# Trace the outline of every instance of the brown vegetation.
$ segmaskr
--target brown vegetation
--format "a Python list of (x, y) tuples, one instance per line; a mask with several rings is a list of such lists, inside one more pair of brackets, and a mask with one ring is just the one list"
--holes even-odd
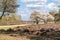
[(15, 38), (19, 37), (18, 40), (19, 40), (19, 38), (23, 36), (24, 37), (25, 36), (29, 37), (25, 39), (29, 39), (28, 38), (31, 40), (41, 40), (39, 39), (44, 40), (60, 40), (60, 23), (51, 23), (49, 24), (40, 24), (36, 25), (24, 26), (19, 27), (21, 26), (19, 26), (12, 29), (11, 28), (7, 30), (2, 29), (0, 30), (0, 34), (3, 34), (8, 35), (12, 37), (17, 37)]

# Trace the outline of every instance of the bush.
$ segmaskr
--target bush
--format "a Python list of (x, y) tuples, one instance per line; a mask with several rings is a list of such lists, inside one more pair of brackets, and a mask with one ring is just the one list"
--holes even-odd
[(0, 33), (5, 33), (6, 31), (4, 29), (0, 29)]
[(16, 32), (12, 29), (10, 27), (6, 32), (7, 34)]

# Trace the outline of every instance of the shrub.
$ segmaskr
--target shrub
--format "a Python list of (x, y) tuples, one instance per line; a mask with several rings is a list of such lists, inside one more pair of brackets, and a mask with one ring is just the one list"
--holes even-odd
[(7, 34), (16, 32), (12, 29), (10, 27), (6, 32)]

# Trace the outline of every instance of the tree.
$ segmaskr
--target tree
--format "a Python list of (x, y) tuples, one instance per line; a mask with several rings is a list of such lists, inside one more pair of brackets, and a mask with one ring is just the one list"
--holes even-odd
[(50, 11), (52, 12), (48, 12), (54, 17), (54, 21), (56, 22), (58, 17), (57, 15), (58, 15), (56, 11)]
[(54, 17), (50, 14), (48, 14), (47, 17), (47, 22), (53, 22), (54, 21)]
[(2, 18), (2, 22), (3, 20), (6, 21), (21, 21), (21, 15), (18, 15), (14, 13), (12, 13), (12, 15), (3, 16)]
[(54, 17), (52, 15), (48, 14), (40, 14), (40, 12), (38, 11), (34, 11), (32, 12), (30, 17), (31, 21), (35, 22), (37, 24), (41, 21), (45, 23), (50, 22), (48, 21), (53, 21), (54, 19)]
[(30, 19), (33, 21), (37, 24), (39, 23), (40, 19), (40, 12), (37, 11), (33, 11), (31, 14)]
[(54, 11), (49, 12), (55, 19), (54, 20), (55, 22), (60, 21), (60, 5), (59, 7), (59, 11), (58, 12)]
[(15, 17), (17, 21), (21, 21), (21, 15), (15, 15)]
[(2, 16), (1, 14), (0, 18), (1, 20), (4, 15), (6, 13), (4, 12), (15, 13), (17, 6), (18, 8), (17, 1), (18, 0), (2, 0), (0, 3), (1, 6), (0, 7), (1, 10), (0, 11), (2, 11)]

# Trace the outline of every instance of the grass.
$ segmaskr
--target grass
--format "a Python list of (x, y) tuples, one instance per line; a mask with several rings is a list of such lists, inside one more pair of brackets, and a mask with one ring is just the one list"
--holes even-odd
[(6, 26), (0, 26), (0, 29), (8, 30), (6, 29), (17, 27), (13, 25), (11, 26), (12, 25), (8, 25)]
[(21, 26), (26, 26), (31, 24), (22, 24), (20, 25), (6, 25), (0, 26), (0, 29), (8, 30), (7, 29), (16, 27)]
[(25, 36), (17, 36), (15, 37), (3, 34), (0, 34), (0, 40), (30, 40)]
[[(47, 36), (51, 36), (51, 37), (60, 37), (60, 34), (59, 34), (60, 32), (58, 34), (57, 31), (59, 31), (58, 29), (60, 29), (60, 23), (59, 24), (41, 24), (42, 25), (38, 24), (38, 25), (30, 25), (29, 27), (28, 24), (22, 24), (22, 25), (5, 25), (5, 26), (0, 26), (0, 29), (3, 29), (6, 30), (10, 28), (14, 28), (14, 27), (21, 27), (17, 29), (22, 29), (19, 31), (19, 30), (15, 32), (18, 32), (19, 34), (17, 36), (11, 36), (7, 34), (0, 34), (0, 40), (40, 40), (41, 39), (41, 40), (48, 39), (48, 40), (55, 40), (55, 38), (52, 38), (52, 39), (51, 38), (46, 38)], [(27, 36), (29, 35), (31, 39), (29, 39), (26, 37)], [(43, 28), (44, 30), (41, 32), (41, 28)], [(26, 30), (26, 29), (29, 30), (29, 32), (28, 31), (24, 31), (24, 30)], [(20, 33), (22, 33), (23, 34), (23, 36), (20, 35)], [(30, 35), (33, 35), (33, 37), (30, 36)], [(35, 37), (35, 35), (38, 37)], [(11, 32), (9, 31), (9, 33)], [(22, 32), (20, 32), (21, 30)], [(15, 33), (13, 32), (13, 34)], [(25, 34), (26, 36), (24, 36)], [(58, 40), (57, 38), (56, 40)], [(50, 30), (53, 29), (53, 30)], [(42, 37), (41, 37), (42, 34)], [(43, 32), (43, 31), (45, 31)], [(27, 34), (29, 34), (27, 35)], [(53, 34), (55, 34), (53, 35)], [(50, 28), (50, 29), (49, 28)], [(23, 31), (22, 30), (23, 30)], [(45, 36), (45, 37), (44, 37)], [(41, 37), (41, 38), (40, 38)], [(60, 40), (60, 39), (59, 39)]]
[(0, 35), (0, 40), (13, 40), (13, 37), (12, 37), (5, 35)]

